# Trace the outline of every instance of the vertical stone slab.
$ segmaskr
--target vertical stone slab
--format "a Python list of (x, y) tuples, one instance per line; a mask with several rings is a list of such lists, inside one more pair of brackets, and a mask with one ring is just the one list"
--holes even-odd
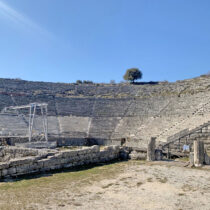
[(205, 150), (205, 155), (204, 162), (206, 165), (210, 165), (210, 158)]
[(198, 141), (194, 141), (194, 163), (195, 167), (199, 167), (203, 165), (204, 161), (204, 143), (202, 141), (196, 140)]
[(147, 161), (155, 161), (155, 148), (156, 138), (154, 137), (152, 137), (149, 142), (148, 144), (147, 153)]
[(189, 156), (190, 166), (194, 166), (194, 152), (190, 152)]
[(157, 149), (155, 151), (155, 160), (160, 161), (161, 161), (163, 156), (162, 151), (163, 150)]

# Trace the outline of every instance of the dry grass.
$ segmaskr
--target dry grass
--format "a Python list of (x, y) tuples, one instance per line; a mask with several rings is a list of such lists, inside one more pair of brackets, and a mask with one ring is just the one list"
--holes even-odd
[(165, 183), (169, 180), (165, 177), (163, 178), (157, 178), (157, 180), (161, 183)]
[(22, 179), (11, 182), (0, 183), (0, 209), (15, 209), (66, 209), (86, 209), (126, 209), (128, 205), (130, 209), (134, 210), (139, 209), (139, 205), (143, 209), (198, 209), (200, 206), (208, 208), (210, 204), (209, 199), (210, 193), (209, 170), (185, 168), (183, 163), (171, 162), (154, 162), (153, 164), (140, 161), (128, 161), (126, 162), (120, 162), (104, 165), (100, 165), (93, 167), (77, 169), (31, 177), (27, 179)]
[(109, 178), (113, 178), (117, 173), (120, 173), (126, 162), (121, 162), (117, 163), (98, 166), (90, 168), (85, 168), (77, 170), (67, 170), (62, 172), (51, 174), (47, 174), (39, 176), (32, 176), (27, 179), (21, 179), (16, 181), (10, 182), (0, 182), (0, 210), (9, 209), (26, 209), (29, 204), (32, 203), (46, 204), (47, 200), (45, 199), (53, 192), (57, 192), (61, 191), (65, 189), (71, 189), (75, 191), (75, 193), (79, 192), (82, 187), (89, 185), (94, 181), (98, 181)]

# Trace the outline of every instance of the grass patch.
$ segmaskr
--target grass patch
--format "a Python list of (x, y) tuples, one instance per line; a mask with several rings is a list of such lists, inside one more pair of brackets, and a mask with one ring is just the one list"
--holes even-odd
[(104, 189), (105, 189), (110, 187), (114, 184), (112, 183), (110, 183), (104, 186), (101, 187)]
[(189, 157), (181, 157), (183, 158), (178, 158), (179, 161), (184, 162), (188, 162), (189, 161)]
[[(128, 162), (115, 162), (111, 164), (77, 168), (73, 170), (66, 170), (60, 171), (53, 173), (48, 173), (39, 175), (24, 177), (14, 180), (11, 182), (0, 182), (0, 192), (1, 196), (0, 203), (0, 209), (14, 209), (14, 205), (16, 209), (28, 209), (31, 205), (36, 203), (41, 205), (46, 203), (46, 200), (51, 200), (53, 193), (57, 192), (58, 193), (65, 189), (70, 190), (70, 194), (72, 192), (76, 194), (80, 194), (85, 186), (93, 184), (93, 182), (97, 182), (106, 179), (111, 179), (113, 178), (123, 171)], [(54, 199), (54, 203), (58, 205), (60, 204), (59, 200)], [(64, 205), (66, 203), (61, 203)]]
[(182, 189), (184, 192), (191, 191), (193, 192), (196, 191), (192, 186), (188, 184), (184, 184), (182, 187)]
[(153, 182), (152, 178), (147, 178), (147, 182)]
[(161, 183), (165, 183), (169, 180), (165, 177), (163, 178), (157, 178), (157, 180)]
[(142, 182), (138, 182), (137, 185), (138, 188), (140, 186), (144, 184)]

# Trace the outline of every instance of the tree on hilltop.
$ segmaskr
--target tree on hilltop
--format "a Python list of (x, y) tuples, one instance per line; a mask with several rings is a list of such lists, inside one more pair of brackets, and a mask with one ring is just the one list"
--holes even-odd
[(124, 76), (123, 75), (124, 80), (128, 81), (132, 81), (130, 82), (134, 83), (134, 81), (142, 78), (142, 72), (137, 68), (129, 68), (131, 69), (127, 69), (127, 70)]

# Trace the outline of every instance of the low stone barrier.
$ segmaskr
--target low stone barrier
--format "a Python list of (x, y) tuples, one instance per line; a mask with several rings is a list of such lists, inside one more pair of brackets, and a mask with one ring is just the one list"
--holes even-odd
[[(48, 171), (57, 169), (68, 168), (90, 164), (96, 163), (100, 163), (107, 162), (119, 158), (120, 150), (119, 146), (108, 146), (103, 148), (105, 149), (100, 150), (99, 146), (94, 146), (90, 147), (76, 150), (65, 150), (61, 151), (55, 150), (48, 150), (40, 152), (38, 150), (36, 156), (30, 156), (17, 158), (4, 162), (0, 162), (0, 178), (13, 177), (23, 175), (36, 173)], [(35, 150), (29, 150), (32, 151), (37, 151)]]

